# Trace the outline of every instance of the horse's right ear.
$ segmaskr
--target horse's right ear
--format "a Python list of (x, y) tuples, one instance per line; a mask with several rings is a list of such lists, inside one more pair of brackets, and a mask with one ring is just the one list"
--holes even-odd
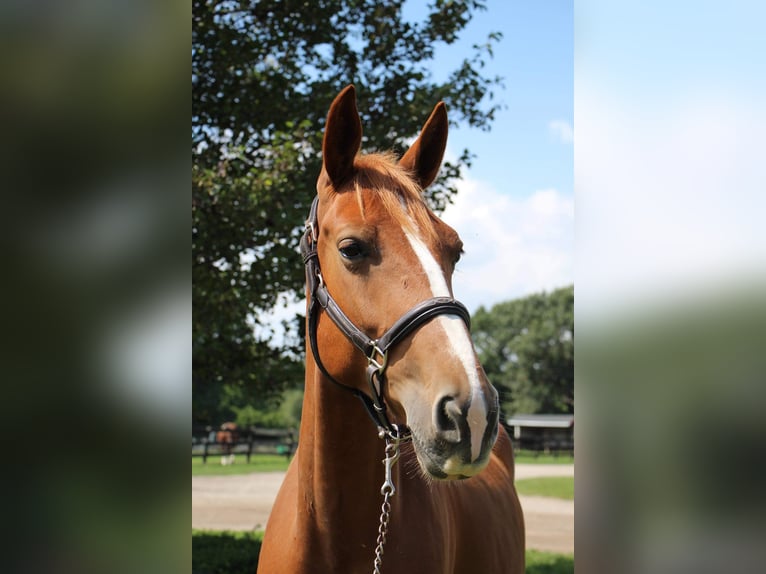
[(356, 104), (355, 89), (353, 85), (349, 85), (338, 94), (330, 106), (325, 127), (323, 143), (323, 167), (336, 190), (353, 174), (354, 159), (360, 149), (362, 136), (362, 127)]
[(448, 132), (448, 121), (446, 107), (443, 102), (438, 102), (422, 129), (417, 139), (399, 161), (400, 165), (411, 172), (417, 182), (423, 190), (432, 183), (438, 174), (446, 147)]

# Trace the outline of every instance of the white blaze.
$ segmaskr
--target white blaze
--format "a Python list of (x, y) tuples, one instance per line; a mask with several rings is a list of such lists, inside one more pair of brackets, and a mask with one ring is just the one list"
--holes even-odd
[[(471, 400), (467, 415), (467, 420), (471, 434), (471, 453), (472, 461), (476, 460), (480, 454), (481, 444), (487, 424), (487, 412), (484, 398), (475, 364), (474, 350), (468, 330), (463, 320), (458, 315), (440, 315), (435, 319), (446, 333), (454, 355), (458, 358), (463, 366), (472, 391)], [(433, 297), (443, 296), (447, 297), (451, 296), (442, 270), (428, 248), (422, 240), (409, 232), (405, 231), (406, 236), (416, 255), (428, 279)]]

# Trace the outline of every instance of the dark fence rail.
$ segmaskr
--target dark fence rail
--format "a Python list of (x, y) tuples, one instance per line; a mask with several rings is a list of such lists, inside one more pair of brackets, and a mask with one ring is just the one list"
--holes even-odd
[(192, 457), (202, 457), (203, 463), (206, 463), (209, 456), (220, 456), (232, 454), (244, 454), (248, 463), (253, 454), (277, 454), (286, 456), (288, 460), (292, 457), (297, 446), (297, 431), (290, 429), (277, 429), (255, 428), (238, 429), (236, 439), (231, 442), (220, 442), (216, 440), (217, 429), (209, 427), (194, 428), (192, 432)]

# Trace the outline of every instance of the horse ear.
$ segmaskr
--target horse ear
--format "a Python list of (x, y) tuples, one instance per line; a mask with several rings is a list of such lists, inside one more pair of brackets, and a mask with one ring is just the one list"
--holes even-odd
[(424, 189), (433, 182), (440, 168), (446, 146), (448, 131), (448, 119), (444, 102), (439, 102), (424, 125), (420, 135), (399, 161), (401, 166), (411, 171), (420, 187)]
[(362, 133), (362, 127), (356, 105), (355, 89), (353, 85), (349, 85), (337, 95), (330, 107), (325, 127), (323, 142), (323, 165), (333, 185), (336, 189), (353, 174), (354, 159), (361, 145)]

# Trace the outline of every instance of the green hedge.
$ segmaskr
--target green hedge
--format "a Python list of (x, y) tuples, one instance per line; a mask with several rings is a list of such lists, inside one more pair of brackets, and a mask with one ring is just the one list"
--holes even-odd
[(526, 550), (526, 574), (574, 574), (574, 557), (570, 554), (558, 554), (533, 550)]
[(250, 532), (192, 530), (192, 574), (255, 574), (263, 535), (262, 531)]
[[(263, 532), (243, 532), (192, 530), (192, 574), (255, 574), (262, 540)], [(563, 555), (532, 550), (528, 550), (526, 554), (527, 567), (526, 574), (574, 574), (574, 559), (572, 555)]]

